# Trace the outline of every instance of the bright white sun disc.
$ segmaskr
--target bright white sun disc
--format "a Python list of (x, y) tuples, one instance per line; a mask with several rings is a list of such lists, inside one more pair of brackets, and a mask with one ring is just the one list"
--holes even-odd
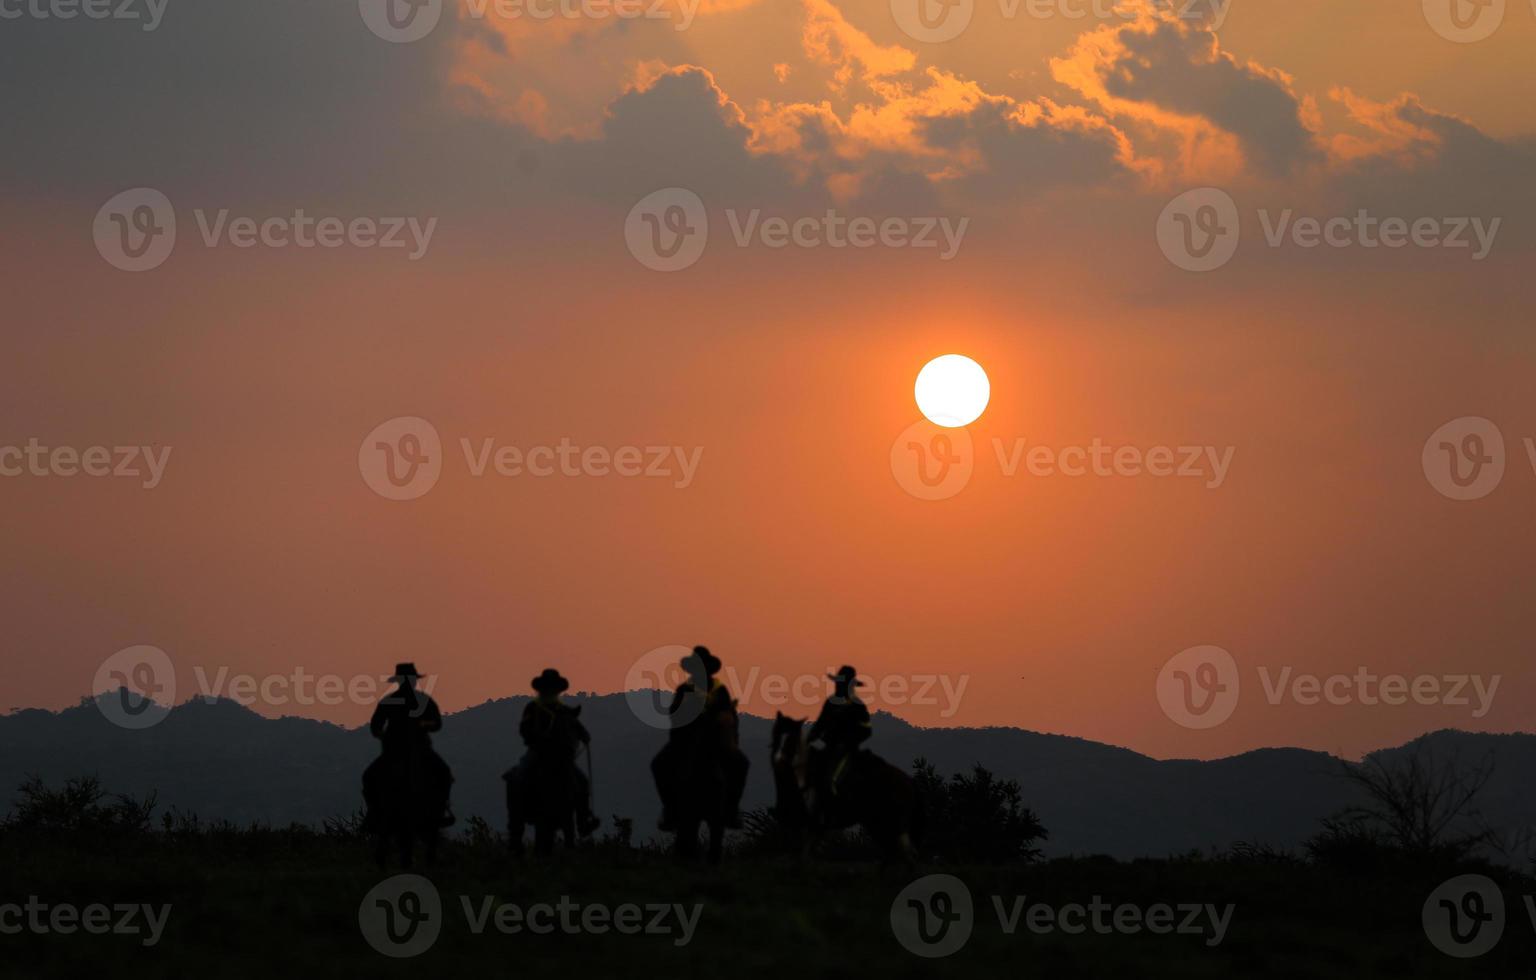
[(983, 368), (971, 358), (957, 354), (946, 354), (930, 361), (919, 371), (914, 388), (915, 399), (922, 414), (932, 423), (946, 427), (965, 426), (979, 418), (987, 406), (990, 396), (990, 382)]

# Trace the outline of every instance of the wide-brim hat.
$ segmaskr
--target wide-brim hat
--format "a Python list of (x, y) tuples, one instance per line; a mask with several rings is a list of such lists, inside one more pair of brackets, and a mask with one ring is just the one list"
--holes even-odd
[(690, 674), (696, 673), (696, 669), (701, 666), (706, 676), (712, 676), (720, 671), (723, 662), (706, 647), (700, 645), (694, 647), (691, 653), (680, 660), (680, 666)]
[(402, 681), (406, 679), (418, 679), (422, 676), (417, 670), (413, 662), (403, 662), (397, 664), (394, 675), (388, 678), (388, 682), (395, 682)]
[(863, 682), (857, 679), (857, 672), (855, 668), (846, 664), (835, 674), (828, 674), (828, 678), (839, 684), (847, 684), (853, 686), (865, 686)]
[(543, 672), (532, 680), (531, 685), (536, 692), (543, 693), (558, 693), (567, 690), (570, 685), (568, 680), (561, 676), (557, 669), (546, 668)]

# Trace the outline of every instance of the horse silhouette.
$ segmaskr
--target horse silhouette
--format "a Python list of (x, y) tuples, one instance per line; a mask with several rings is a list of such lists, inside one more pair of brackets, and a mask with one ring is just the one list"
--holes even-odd
[(402, 865), (410, 867), (416, 843), (424, 844), (429, 861), (435, 858), (441, 828), (453, 822), (448, 805), (453, 777), (448, 766), (431, 748), (431, 735), (442, 728), (441, 711), (431, 697), (415, 686), (421, 675), (413, 663), (399, 663), (391, 680), (401, 686), (378, 703), (369, 724), (369, 732), (383, 744), (381, 754), (364, 773), (363, 784), (368, 827), (376, 837), (376, 859), (382, 867), (386, 862), (389, 846), (393, 842)]
[(423, 846), (428, 864), (435, 860), (444, 814), (448, 801), (448, 790), (436, 773), (428, 745), (415, 745), (381, 759), (380, 785), (372, 816), (375, 834), (375, 859), (381, 867), (386, 866), (389, 848), (393, 845), (401, 866), (408, 868), (412, 866), (417, 843)]
[(868, 750), (856, 750), (850, 758), (834, 795), (825, 790), (831, 781), (825, 770), (831, 761), (806, 743), (805, 732), (806, 719), (795, 719), (778, 712), (772, 729), (770, 747), (776, 794), (775, 817), (808, 850), (823, 831), (862, 827), (881, 849), (883, 866), (897, 860), (910, 866), (916, 863), (914, 837), (920, 835), (922, 823), (921, 798), (911, 777)]
[(534, 828), (534, 852), (542, 856), (552, 853), (557, 833), (562, 836), (567, 847), (575, 846), (578, 840), (577, 817), (580, 792), (576, 782), (575, 771), (568, 760), (549, 754), (532, 753), (520, 765), (504, 773), (509, 841), (514, 854), (520, 856), (525, 852), (524, 835), (528, 825)]
[(588, 836), (598, 823), (589, 812), (588, 780), (578, 772), (574, 760), (579, 746), (590, 746), (590, 734), (580, 720), (581, 707), (564, 704), (560, 697), (571, 685), (555, 668), (547, 668), (530, 682), (538, 697), (526, 704), (518, 730), (528, 750), (518, 764), (505, 773), (509, 841), (514, 854), (522, 855), (525, 827), (533, 825), (536, 852), (544, 856), (552, 852), (556, 833), (563, 834), (567, 848), (577, 845), (578, 834)]
[(701, 827), (707, 828), (709, 837), (706, 859), (709, 864), (718, 864), (722, 858), (724, 832), (734, 809), (733, 784), (729, 769), (737, 754), (732, 715), (704, 715), (687, 728), (652, 765), (659, 784), (664, 781), (671, 787), (671, 818), (674, 826), (676, 854), (683, 858), (697, 857)]

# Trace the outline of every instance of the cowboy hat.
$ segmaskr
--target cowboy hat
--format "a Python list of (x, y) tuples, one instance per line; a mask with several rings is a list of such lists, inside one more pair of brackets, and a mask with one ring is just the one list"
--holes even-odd
[(394, 675), (388, 678), (388, 682), (398, 682), (408, 679), (418, 679), (422, 676), (417, 670), (413, 662), (402, 662), (397, 664)]
[(543, 693), (558, 693), (567, 690), (571, 684), (555, 668), (546, 668), (541, 674), (532, 680), (531, 685), (536, 692)]
[(838, 685), (849, 684), (853, 686), (865, 686), (863, 682), (857, 679), (857, 672), (855, 668), (846, 664), (835, 674), (826, 675)]
[(700, 645), (694, 647), (691, 653), (680, 660), (680, 666), (686, 671), (692, 674), (696, 672), (695, 668), (701, 666), (706, 676), (712, 676), (720, 671), (723, 662), (711, 653), (707, 647)]

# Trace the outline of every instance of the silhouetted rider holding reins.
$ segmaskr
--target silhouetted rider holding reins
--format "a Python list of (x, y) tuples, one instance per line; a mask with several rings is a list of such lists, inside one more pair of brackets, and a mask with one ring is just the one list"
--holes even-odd
[(854, 694), (854, 688), (863, 686), (853, 666), (843, 666), (837, 673), (828, 676), (834, 683), (834, 691), (824, 704), (820, 714), (807, 735), (806, 741), (810, 743), (821, 742), (825, 755), (826, 788), (835, 796), (840, 780), (858, 748), (872, 736), (871, 716), (867, 706)]
[(431, 747), (431, 734), (442, 730), (442, 717), (439, 707), (431, 697), (417, 689), (416, 683), (421, 676), (413, 663), (399, 663), (389, 681), (400, 685), (378, 702), (369, 724), (370, 734), (381, 742), (381, 754), (364, 771), (365, 826), (373, 827), (377, 819), (383, 779), (387, 778), (389, 768), (414, 752), (421, 752), (434, 782), (444, 801), (444, 810), (441, 820), (442, 826), (450, 825), (455, 821), (447, 801), (452, 782), (451, 771), (446, 763)]

